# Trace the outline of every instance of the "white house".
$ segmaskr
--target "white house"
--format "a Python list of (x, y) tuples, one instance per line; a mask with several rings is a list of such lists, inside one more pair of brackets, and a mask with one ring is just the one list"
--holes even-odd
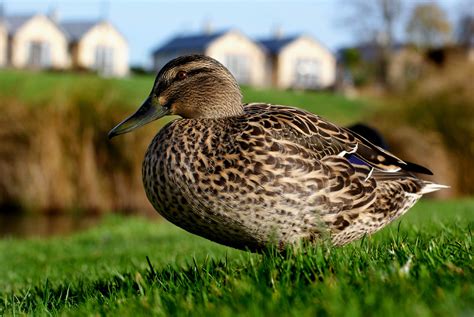
[(7, 44), (8, 38), (6, 26), (2, 19), (0, 17), (0, 68), (6, 66), (7, 60)]
[(271, 75), (271, 85), (283, 89), (291, 88), (316, 89), (327, 88), (335, 84), (336, 76), (336, 58), (332, 52), (310, 36), (302, 35), (285, 37), (277, 36), (266, 39), (262, 39), (258, 42), (267, 49), (268, 55), (268, 63)]
[(106, 21), (67, 21), (59, 24), (68, 37), (72, 68), (93, 69), (103, 75), (110, 76), (123, 76), (128, 74), (129, 70), (128, 63), (129, 55), (128, 43), (122, 34), (110, 23)]
[(103, 75), (112, 76), (123, 76), (129, 73), (128, 58), (128, 44), (122, 34), (112, 25), (106, 21), (96, 21), (92, 22), (80, 21), (67, 21), (60, 23), (54, 18), (41, 14), (24, 16), (4, 16), (0, 21), (0, 66), (5, 65), (15, 68), (23, 68), (46, 69), (50, 68), (59, 69), (77, 68), (94, 70)]
[(39, 69), (46, 68), (54, 68), (61, 69), (68, 68), (70, 64), (68, 52), (68, 41), (66, 36), (59, 26), (47, 16), (40, 14), (35, 15), (23, 16), (6, 16), (3, 18), (7, 31), (8, 36), (7, 49), (7, 65), (17, 68), (35, 68)]
[(219, 61), (228, 68), (240, 84), (259, 86), (264, 86), (267, 82), (265, 63), (266, 59), (266, 52), (262, 47), (238, 31), (232, 30), (220, 32), (195, 34), (193, 35), (176, 36), (155, 50), (153, 54), (154, 68), (157, 70), (161, 69), (167, 62), (174, 58), (182, 55), (195, 54), (203, 54), (214, 58)]

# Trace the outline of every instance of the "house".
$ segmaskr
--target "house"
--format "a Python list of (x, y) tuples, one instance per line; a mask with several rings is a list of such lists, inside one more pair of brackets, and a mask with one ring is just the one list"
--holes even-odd
[[(106, 21), (96, 21), (92, 22), (80, 21), (67, 21), (59, 24), (56, 18), (40, 14), (21, 16), (4, 16), (0, 22), (0, 66), (5, 65), (17, 68), (49, 69), (47, 68), (62, 69), (75, 68), (95, 70), (103, 75), (112, 76), (123, 76), (128, 74), (128, 45), (125, 39), (116, 28)], [(6, 29), (6, 40), (3, 34)]]
[(409, 45), (397, 45), (391, 54), (387, 69), (388, 81), (391, 86), (398, 89), (407, 88), (415, 82), (420, 79), (421, 76), (426, 65), (425, 59), (422, 53), (415, 48)]
[(219, 61), (228, 68), (240, 84), (256, 86), (263, 86), (267, 84), (266, 67), (266, 52), (261, 46), (239, 32), (234, 30), (220, 32), (178, 36), (172, 38), (153, 52), (154, 69), (160, 70), (167, 62), (174, 58), (182, 55), (195, 54), (203, 54), (214, 58)]
[(69, 67), (68, 42), (67, 37), (58, 25), (47, 16), (40, 14), (26, 16), (5, 16), (3, 20), (7, 30), (8, 39), (7, 46), (7, 65), (17, 68), (34, 68), (38, 69), (51, 68), (63, 69)]
[(7, 62), (7, 44), (8, 38), (6, 26), (1, 17), (0, 18), (0, 68), (5, 67)]
[(336, 75), (336, 58), (327, 48), (311, 37), (303, 35), (285, 37), (279, 36), (275, 36), (271, 38), (258, 40), (260, 44), (265, 47), (268, 54), (268, 66), (271, 76), (271, 82), (272, 86), (284, 89), (290, 88), (313, 89), (319, 89), (331, 87), (335, 83)]
[[(410, 87), (417, 81), (432, 67), (443, 67), (450, 64), (469, 63), (469, 51), (465, 46), (453, 45), (427, 49), (421, 49), (412, 44), (400, 43), (394, 43), (384, 60), (384, 51), (380, 44), (374, 41), (360, 44), (350, 48), (345, 48), (340, 50), (341, 61), (342, 67), (345, 67), (347, 71), (357, 73), (362, 69), (364, 74), (367, 78), (371, 77), (375, 78), (381, 74), (385, 76), (386, 83), (393, 89), (405, 89)], [(348, 61), (349, 51), (357, 55), (357, 67), (351, 67), (349, 59)], [(382, 74), (382, 67), (386, 68)]]
[(64, 31), (68, 38), (69, 44), (69, 50), (71, 58), (71, 67), (78, 69), (92, 69), (103, 75), (110, 76), (123, 76), (127, 75), (129, 71), (128, 60), (128, 43), (122, 34), (110, 23), (106, 21), (68, 21), (60, 24), (61, 29)]

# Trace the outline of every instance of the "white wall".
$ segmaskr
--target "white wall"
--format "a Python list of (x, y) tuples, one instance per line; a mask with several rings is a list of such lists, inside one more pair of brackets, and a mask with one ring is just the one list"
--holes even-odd
[(96, 49), (98, 45), (109, 47), (113, 49), (113, 69), (110, 75), (117, 76), (124, 76), (128, 74), (129, 70), (129, 51), (128, 44), (122, 35), (108, 22), (101, 22), (89, 30), (78, 43), (77, 50), (76, 62), (79, 66), (92, 69), (94, 67), (96, 58)]
[(214, 41), (207, 49), (205, 53), (207, 55), (214, 58), (227, 66), (226, 63), (226, 55), (238, 54), (239, 55), (246, 56), (250, 64), (249, 66), (250, 70), (250, 80), (249, 84), (255, 86), (265, 86), (268, 82), (265, 64), (266, 66), (266, 58), (264, 50), (259, 45), (247, 38), (247, 37), (236, 31), (230, 31)]
[(320, 88), (325, 88), (334, 84), (336, 77), (336, 59), (330, 51), (314, 40), (306, 36), (302, 36), (282, 49), (278, 57), (278, 64), (277, 69), (278, 73), (277, 77), (277, 86), (284, 89), (292, 87), (294, 82), (295, 74), (295, 66), (298, 59), (315, 59), (319, 61), (320, 65), (320, 71), (319, 75), (320, 81)]
[(6, 29), (4, 25), (0, 23), (0, 67), (2, 67), (6, 66), (7, 58), (7, 33)]
[(24, 24), (15, 34), (12, 40), (11, 45), (12, 54), (11, 59), (11, 63), (13, 67), (22, 68), (27, 66), (29, 53), (30, 43), (35, 41), (40, 42), (45, 42), (49, 44), (50, 57), (51, 61), (51, 67), (56, 68), (67, 68), (70, 64), (70, 59), (68, 53), (68, 45), (66, 37), (58, 27), (48, 18), (42, 15), (36, 15)]

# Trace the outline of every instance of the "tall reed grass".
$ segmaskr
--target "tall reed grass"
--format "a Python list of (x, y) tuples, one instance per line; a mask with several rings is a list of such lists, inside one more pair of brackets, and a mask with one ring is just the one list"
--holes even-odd
[(111, 142), (107, 139), (107, 133), (113, 126), (130, 113), (130, 97), (126, 98), (120, 91), (111, 87), (109, 81), (86, 77), (78, 81), (78, 85), (68, 85), (59, 89), (53, 89), (48, 98), (35, 100), (24, 100), (25, 96), (4, 93), (0, 101), (0, 202), (1, 208), (7, 211), (26, 210), (33, 212), (85, 211), (99, 213), (111, 210), (134, 211), (151, 210), (141, 186), (141, 163), (147, 144), (156, 130), (156, 126), (142, 129), (133, 134), (126, 135)]
[[(38, 73), (1, 70), (0, 78), (0, 212), (22, 210), (33, 212), (81, 212), (102, 213), (110, 211), (141, 212), (151, 212), (152, 208), (145, 197), (141, 180), (141, 165), (147, 145), (166, 118), (110, 141), (106, 134), (111, 128), (137, 108), (148, 93), (153, 81), (152, 77), (148, 76), (117, 80), (100, 78), (92, 75), (65, 73)], [(243, 86), (245, 101), (261, 101), (292, 104), (334, 118), (342, 122), (349, 122), (360, 116), (363, 106), (360, 102), (350, 101), (341, 96), (325, 93), (290, 92), (269, 90), (258, 90)]]
[[(162, 120), (110, 141), (106, 133), (121, 120), (135, 110), (147, 93), (152, 82), (152, 77), (136, 78), (129, 80), (106, 80), (90, 75), (7, 72), (0, 72), (0, 195), (0, 212), (27, 210), (31, 212), (81, 212), (102, 213), (110, 211), (137, 212), (147, 213), (153, 211), (143, 192), (141, 177), (141, 163), (148, 143), (164, 121)], [(373, 119), (373, 124), (381, 129), (388, 138), (393, 150), (403, 158), (431, 167), (437, 175), (436, 181), (454, 186), (452, 192), (443, 194), (474, 194), (474, 170), (471, 163), (474, 156), (474, 94), (471, 80), (474, 76), (474, 70), (463, 65), (436, 72), (416, 85), (413, 90), (402, 95), (390, 96)], [(368, 114), (360, 101), (353, 102), (336, 95), (327, 94), (279, 92), (272, 95), (270, 90), (257, 91), (245, 87), (244, 92), (249, 101), (283, 102), (308, 109), (339, 122), (350, 123)]]
[(438, 176), (437, 181), (445, 182), (452, 186), (452, 191), (443, 191), (444, 194), (469, 195), (474, 195), (474, 169), (472, 165), (474, 154), (474, 64), (452, 62), (442, 68), (432, 69), (408, 91), (389, 96), (379, 109), (374, 120), (389, 138), (390, 143), (395, 146), (395, 151), (402, 152), (411, 159), (430, 166)]

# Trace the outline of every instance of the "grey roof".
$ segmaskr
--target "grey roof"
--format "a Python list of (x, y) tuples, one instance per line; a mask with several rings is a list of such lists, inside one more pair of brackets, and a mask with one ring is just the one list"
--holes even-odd
[(153, 55), (163, 53), (170, 53), (184, 51), (204, 51), (207, 46), (216, 39), (228, 32), (229, 31), (221, 31), (215, 33), (207, 34), (181, 35), (172, 38), (167, 42), (153, 51)]
[(99, 21), (67, 21), (69, 22), (64, 22), (60, 23), (60, 27), (65, 31), (71, 42), (72, 41), (77, 41), (94, 26), (101, 22)]
[[(337, 52), (338, 59), (341, 60), (346, 52), (350, 50), (356, 50), (360, 56), (363, 61), (373, 61), (381, 56), (382, 49), (381, 45), (373, 41), (363, 42), (353, 46), (340, 48)], [(396, 52), (402, 49), (408, 45), (400, 42), (397, 42), (392, 45), (392, 51)]]
[[(81, 39), (91, 28), (100, 23), (104, 21), (101, 20), (91, 20), (87, 21), (81, 20), (73, 21), (69, 21), (58, 23), (52, 20), (47, 16), (46, 17), (48, 18), (62, 31), (70, 42), (75, 42)], [(22, 25), (37, 15), (32, 14), (30, 15), (20, 15), (6, 16), (0, 17), (0, 25), (3, 21), (6, 26), (9, 35), (15, 34)]]
[(4, 16), (3, 18), (3, 22), (4, 20), (9, 35), (16, 33), (21, 26), (29, 20), (35, 16), (33, 15), (19, 15), (17, 16)]
[(266, 39), (262, 39), (258, 40), (258, 43), (265, 47), (271, 54), (276, 54), (287, 45), (294, 41), (295, 40), (301, 36), (299, 35), (292, 35), (294, 36), (279, 37), (275, 37)]
[[(16, 15), (6, 16), (0, 17), (0, 22), (4, 22), (9, 35), (13, 35), (27, 22), (31, 19), (38, 15), (39, 14), (32, 14), (28, 15)], [(60, 24), (59, 25), (49, 17), (45, 16), (47, 18), (58, 27), (66, 36), (67, 34)]]

